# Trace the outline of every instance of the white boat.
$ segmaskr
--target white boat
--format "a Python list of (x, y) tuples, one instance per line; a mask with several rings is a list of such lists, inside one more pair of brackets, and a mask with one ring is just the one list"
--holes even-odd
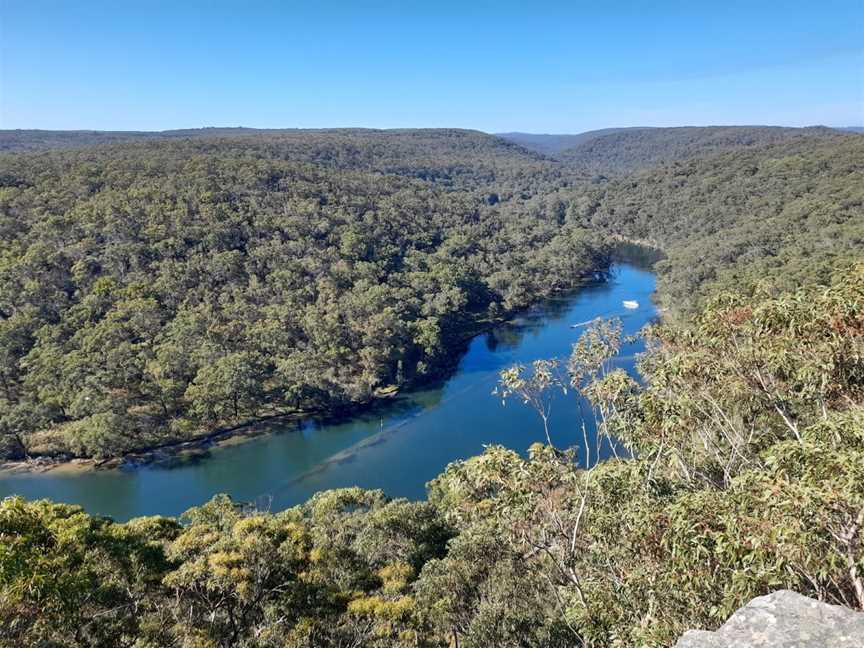
[(632, 300), (625, 300), (622, 302), (624, 307), (628, 309), (636, 309), (640, 306), (639, 305), (638, 301)]

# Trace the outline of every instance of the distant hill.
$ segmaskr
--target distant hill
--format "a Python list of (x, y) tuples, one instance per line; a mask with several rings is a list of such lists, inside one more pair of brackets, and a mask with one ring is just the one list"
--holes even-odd
[(188, 139), (234, 139), (239, 138), (261, 142), (269, 140), (298, 145), (314, 143), (316, 149), (322, 144), (331, 145), (336, 142), (343, 144), (350, 142), (363, 146), (376, 142), (428, 145), (437, 150), (444, 141), (471, 149), (489, 146), (507, 149), (513, 154), (524, 155), (511, 141), (501, 142), (500, 138), (478, 131), (442, 128), (438, 129), (376, 129), (354, 128), (300, 129), (262, 129), (239, 127), (206, 127), (205, 128), (150, 131), (39, 130), (35, 129), (0, 130), (0, 152), (14, 152), (70, 149), (144, 141)]
[(342, 168), (369, 168), (372, 158), (381, 161), (374, 149), (385, 149), (390, 159), (398, 149), (401, 157), (411, 157), (412, 174), (421, 173), (415, 166), (417, 157), (458, 151), (472, 161), (494, 152), (493, 157), (521, 157), (536, 163), (541, 159), (525, 155), (527, 151), (565, 161), (572, 168), (595, 174), (618, 174), (672, 160), (681, 160), (732, 149), (783, 141), (792, 136), (845, 132), (864, 133), (864, 127), (834, 128), (722, 127), (680, 127), (672, 128), (638, 127), (606, 128), (574, 134), (539, 134), (512, 132), (490, 135), (476, 131), (457, 129), (259, 129), (239, 127), (214, 127), (160, 131), (22, 130), (0, 130), (0, 152), (16, 152), (73, 149), (145, 141), (235, 139), (251, 140), (259, 144), (271, 142), (290, 149), (290, 158), (318, 163), (332, 154), (340, 161), (328, 160)]
[(711, 126), (703, 127), (648, 128), (623, 130), (590, 139), (560, 153), (558, 157), (572, 166), (594, 174), (616, 175), (672, 161), (681, 161), (725, 151), (777, 143), (804, 136), (827, 136), (836, 134), (836, 130), (825, 127), (790, 128), (767, 126)]
[(253, 150), (256, 155), (324, 166), (333, 169), (367, 171), (405, 176), (460, 188), (488, 187), (494, 190), (506, 178), (532, 178), (532, 184), (540, 178), (554, 180), (563, 174), (561, 165), (511, 142), (479, 131), (459, 129), (288, 129), (203, 128), (155, 132), (137, 131), (64, 131), (12, 130), (0, 131), (0, 154), (61, 150), (89, 150), (95, 147), (120, 147), (118, 154), (128, 147), (165, 145), (183, 147), (185, 151), (209, 155), (216, 149), (246, 156)]
[(146, 140), (179, 139), (203, 137), (225, 137), (255, 135), (286, 132), (286, 129), (253, 129), (240, 127), (183, 129), (160, 131), (106, 131), (84, 130), (44, 130), (34, 129), (0, 130), (0, 152), (12, 152), (79, 148)]
[(624, 131), (645, 130), (645, 127), (633, 127), (631, 128), (608, 128), (583, 132), (576, 134), (538, 134), (518, 132), (496, 133), (497, 136), (515, 143), (525, 148), (550, 156), (556, 156), (561, 152), (598, 137)]
[(131, 131), (64, 131), (42, 130), (1, 130), (0, 135), (0, 151), (5, 152), (33, 151), (54, 149), (77, 148), (95, 145), (118, 143), (160, 137), (162, 133)]
[(678, 308), (695, 303), (697, 298), (724, 289), (739, 291), (760, 281), (770, 281), (772, 286), (791, 290), (810, 281), (828, 282), (832, 271), (860, 258), (864, 247), (864, 221), (861, 217), (861, 206), (864, 201), (864, 136), (817, 130), (816, 136), (791, 138), (761, 146), (750, 146), (649, 168), (594, 186), (574, 201), (569, 215), (584, 228), (611, 232), (631, 240), (647, 242), (665, 251), (668, 259), (658, 264), (659, 293)]

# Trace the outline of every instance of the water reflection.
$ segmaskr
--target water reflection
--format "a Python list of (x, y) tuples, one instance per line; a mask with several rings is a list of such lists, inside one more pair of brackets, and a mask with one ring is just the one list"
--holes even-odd
[[(620, 316), (627, 336), (636, 332), (656, 314), (650, 296), (655, 287), (652, 273), (622, 264), (608, 283), (591, 284), (572, 296), (551, 301), (472, 340), (452, 374), (440, 383), (399, 395), (350, 418), (337, 418), (268, 422), (274, 432), (235, 446), (206, 448), (181, 459), (174, 458), (128, 471), (108, 470), (73, 474), (54, 472), (43, 475), (17, 475), (0, 477), (0, 497), (18, 492), (30, 498), (49, 497), (56, 500), (82, 504), (88, 511), (121, 519), (148, 514), (175, 515), (210, 498), (214, 493), (225, 492), (239, 500), (265, 502), (277, 510), (303, 501), (320, 489), (358, 485), (367, 488), (383, 488), (389, 495), (419, 498), (425, 495), (425, 485), (452, 461), (478, 454), (486, 444), (500, 444), (521, 451), (545, 437), (535, 412), (512, 401), (505, 407), (491, 395), (501, 368), (542, 358), (565, 357), (583, 329), (572, 326), (599, 317)], [(586, 456), (581, 405), (572, 395), (556, 397), (551, 418), (552, 435), (557, 445), (581, 447), (580, 457)], [(639, 342), (625, 345), (614, 364), (633, 372), (635, 356), (642, 348)], [(623, 299), (638, 300), (640, 308), (630, 311), (621, 308)], [(593, 420), (583, 421), (593, 453)], [(609, 456), (613, 449), (605, 442), (601, 447), (601, 457)]]

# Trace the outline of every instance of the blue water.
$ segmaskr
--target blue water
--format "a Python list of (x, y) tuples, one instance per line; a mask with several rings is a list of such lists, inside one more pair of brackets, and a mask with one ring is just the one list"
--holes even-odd
[[(545, 439), (538, 414), (514, 399), (504, 406), (493, 394), (501, 368), (542, 358), (565, 358), (583, 329), (570, 326), (598, 317), (621, 317), (626, 335), (634, 334), (657, 315), (651, 297), (656, 285), (653, 274), (629, 265), (618, 265), (610, 282), (585, 287), (571, 296), (554, 299), (472, 340), (455, 373), (442, 384), (402, 394), (364, 413), (341, 421), (311, 421), (274, 428), (274, 432), (238, 445), (211, 448), (194, 459), (134, 468), (75, 472), (54, 471), (41, 474), (0, 474), (0, 497), (14, 494), (79, 504), (91, 513), (108, 515), (121, 520), (143, 515), (177, 515), (219, 493), (227, 493), (236, 499), (280, 509), (305, 501), (318, 490), (350, 486), (383, 489), (388, 495), (419, 499), (425, 495), (425, 484), (441, 472), (450, 462), (481, 453), (485, 444), (500, 444), (523, 452), (533, 443)], [(557, 446), (583, 445), (582, 410), (573, 394), (555, 397), (550, 422), (553, 441)], [(634, 355), (642, 350), (642, 342), (624, 345), (615, 365), (634, 371)], [(637, 300), (640, 308), (631, 311), (622, 307), (622, 300)], [(602, 448), (602, 456), (610, 454), (608, 446)], [(592, 421), (587, 421), (589, 433), (593, 433)]]

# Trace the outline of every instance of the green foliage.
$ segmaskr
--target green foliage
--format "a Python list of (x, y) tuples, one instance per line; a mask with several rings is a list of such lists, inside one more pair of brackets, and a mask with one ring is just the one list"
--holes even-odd
[(640, 128), (610, 129), (585, 133), (569, 147), (555, 151), (555, 155), (570, 165), (603, 176), (621, 175), (671, 162), (679, 162), (731, 150), (738, 150), (778, 143), (805, 137), (838, 135), (838, 131), (823, 127), (791, 128), (756, 126), (712, 126), (706, 127)]
[(751, 295), (761, 288), (778, 292), (809, 284), (828, 282), (832, 272), (859, 259), (864, 243), (864, 136), (834, 134), (814, 138), (799, 136), (772, 145), (738, 149), (721, 154), (659, 165), (598, 187), (571, 200), (568, 218), (590, 229), (602, 229), (618, 237), (662, 248), (667, 258), (655, 265), (661, 301), (673, 311), (692, 313), (706, 298), (723, 290)]
[(502, 133), (496, 134), (501, 138), (511, 141), (529, 150), (533, 150), (546, 155), (554, 157), (565, 152), (572, 154), (572, 150), (580, 145), (602, 136), (625, 131), (646, 130), (638, 127), (631, 128), (611, 128), (594, 130), (576, 134), (536, 134), (516, 132)]
[(557, 166), (504, 141), (469, 131), (336, 131), (233, 134), (231, 139), (168, 137), (148, 142), (52, 153), (7, 155), (0, 158), (0, 239), (0, 451), (5, 459), (43, 455), (114, 456), (265, 416), (298, 410), (334, 409), (368, 401), (379, 388), (410, 383), (447, 368), (467, 335), (478, 323), (575, 285), (609, 263), (598, 237), (562, 221), (563, 202), (554, 193), (567, 184)]
[[(742, 468), (764, 466), (760, 451), (778, 442), (788, 440), (803, 442), (806, 427), (827, 419), (830, 412), (864, 400), (864, 330), (860, 314), (864, 300), (864, 266), (859, 265), (837, 274), (831, 287), (804, 289), (774, 298), (763, 296), (749, 299), (733, 294), (721, 294), (686, 327), (667, 325), (649, 332), (655, 349), (641, 365), (648, 382), (626, 424), (616, 436), (641, 456), (654, 455), (684, 480), (726, 482)], [(668, 398), (671, 391), (679, 397)]]
[(303, 506), (274, 515), (245, 511), (222, 495), (184, 515), (185, 526), (160, 518), (141, 518), (122, 524), (88, 516), (75, 507), (10, 498), (0, 504), (0, 625), (6, 645), (107, 646), (249, 646), (418, 645), (420, 634), (411, 587), (422, 565), (441, 556), (451, 532), (430, 505), (387, 500), (382, 493), (348, 489), (322, 493)]
[(0, 645), (101, 646), (122, 645), (125, 637), (137, 635), (143, 629), (136, 609), (140, 599), (156, 588), (170, 567), (160, 545), (177, 535), (179, 528), (176, 522), (159, 518), (141, 519), (127, 525), (118, 525), (106, 519), (90, 517), (78, 507), (42, 502), (28, 503), (19, 498), (6, 498), (0, 506)]

